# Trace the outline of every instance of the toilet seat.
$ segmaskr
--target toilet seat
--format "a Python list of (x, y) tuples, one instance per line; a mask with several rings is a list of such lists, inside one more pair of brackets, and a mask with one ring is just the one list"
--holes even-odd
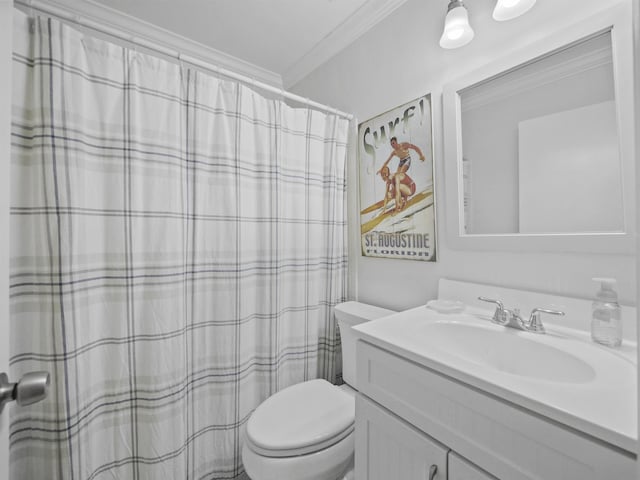
[(332, 438), (320, 443), (297, 448), (283, 449), (278, 450), (263, 448), (257, 445), (249, 439), (247, 437), (247, 446), (257, 454), (268, 457), (272, 457), (276, 458), (281, 457), (288, 457), (305, 455), (321, 451), (338, 443), (353, 433), (354, 429), (353, 424), (350, 428), (345, 430), (339, 434)]
[(317, 379), (290, 386), (271, 396), (256, 409), (247, 423), (246, 442), (247, 447), (257, 454), (266, 457), (290, 457), (310, 454), (324, 450), (337, 444), (351, 435), (354, 430), (355, 402), (352, 395), (322, 379)]

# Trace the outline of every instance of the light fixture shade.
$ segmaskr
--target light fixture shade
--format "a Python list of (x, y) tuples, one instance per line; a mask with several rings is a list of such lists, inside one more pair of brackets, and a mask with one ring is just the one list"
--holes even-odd
[(474, 36), (474, 32), (469, 23), (468, 18), (468, 13), (462, 1), (458, 0), (452, 0), (449, 6), (448, 12), (446, 16), (444, 30), (439, 42), (441, 47), (447, 49), (452, 49), (462, 47), (471, 41)]
[(513, 19), (525, 13), (535, 5), (536, 0), (498, 0), (493, 13), (493, 18), (498, 21), (504, 21)]

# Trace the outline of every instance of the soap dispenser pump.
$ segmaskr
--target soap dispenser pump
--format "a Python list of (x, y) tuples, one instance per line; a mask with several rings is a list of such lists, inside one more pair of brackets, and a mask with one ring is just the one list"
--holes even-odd
[(617, 280), (610, 278), (601, 278), (597, 277), (592, 280), (600, 283), (600, 289), (596, 294), (592, 306), (591, 336), (594, 342), (613, 347), (620, 346), (622, 341), (622, 331), (621, 308), (618, 302), (618, 296), (614, 289)]

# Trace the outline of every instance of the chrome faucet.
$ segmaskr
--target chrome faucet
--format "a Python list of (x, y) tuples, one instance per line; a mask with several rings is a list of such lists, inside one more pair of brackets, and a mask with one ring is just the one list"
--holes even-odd
[(484, 297), (478, 297), (479, 300), (496, 304), (496, 309), (492, 318), (492, 322), (507, 327), (514, 328), (530, 332), (542, 334), (546, 332), (541, 320), (541, 313), (560, 315), (565, 315), (563, 311), (538, 308), (533, 308), (528, 322), (521, 317), (519, 309), (506, 309), (501, 301)]
[(543, 313), (564, 316), (565, 312), (557, 310), (553, 310), (540, 308), (534, 308), (531, 313), (529, 321), (526, 326), (526, 330), (536, 333), (545, 333), (546, 331), (542, 323), (540, 314)]
[(505, 315), (506, 311), (505, 310), (504, 305), (501, 301), (487, 298), (481, 296), (477, 298), (482, 301), (496, 304), (497, 306), (492, 319), (493, 322), (501, 325), (505, 325), (507, 323), (505, 319)]

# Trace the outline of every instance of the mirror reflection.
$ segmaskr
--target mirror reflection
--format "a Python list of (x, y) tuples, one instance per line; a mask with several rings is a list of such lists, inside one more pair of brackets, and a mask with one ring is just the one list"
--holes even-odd
[(622, 190), (622, 172), (617, 129), (611, 32), (607, 31), (460, 91), (462, 143), (465, 232), (471, 234), (620, 232), (624, 230)]

